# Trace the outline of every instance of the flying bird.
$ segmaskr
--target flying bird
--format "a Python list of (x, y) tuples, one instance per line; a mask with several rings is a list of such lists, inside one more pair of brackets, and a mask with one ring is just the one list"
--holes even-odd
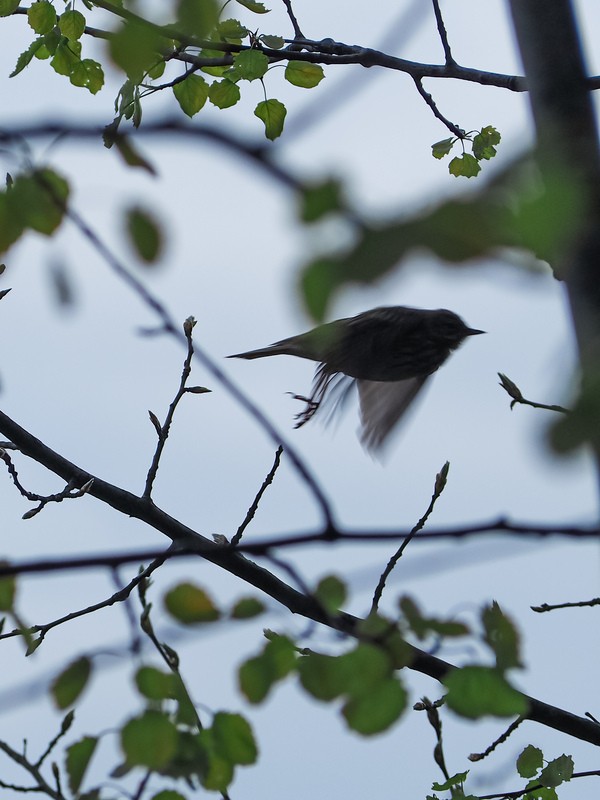
[(311, 419), (321, 406), (333, 401), (329, 406), (331, 414), (344, 402), (354, 385), (358, 388), (361, 423), (361, 443), (372, 452), (380, 450), (393, 429), (427, 380), (461, 344), (467, 337), (485, 332), (468, 327), (458, 315), (446, 309), (428, 310), (401, 306), (377, 307), (352, 317), (321, 325), (305, 333), (287, 338), (263, 348), (235, 354), (229, 358), (253, 359), (277, 355), (291, 355), (318, 362), (310, 397), (295, 396), (306, 403), (305, 409), (297, 415), (297, 428)]

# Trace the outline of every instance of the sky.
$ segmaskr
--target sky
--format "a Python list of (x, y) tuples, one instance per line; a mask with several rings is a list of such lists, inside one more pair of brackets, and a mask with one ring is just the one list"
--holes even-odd
[[(511, 521), (584, 524), (597, 518), (596, 482), (587, 453), (558, 460), (545, 444), (549, 413), (511, 406), (496, 377), (503, 371), (533, 400), (568, 403), (576, 356), (564, 291), (546, 268), (533, 275), (489, 259), (458, 270), (418, 253), (397, 273), (375, 286), (349, 289), (336, 298), (330, 318), (345, 317), (382, 304), (451, 309), (488, 334), (467, 341), (431, 381), (380, 463), (360, 447), (356, 405), (332, 428), (314, 422), (295, 432), (292, 427), (297, 407), (287, 393), (309, 391), (312, 364), (287, 357), (254, 362), (224, 361), (229, 353), (265, 345), (312, 326), (296, 290), (300, 266), (336, 232), (300, 229), (292, 196), (250, 164), (199, 140), (145, 139), (140, 146), (159, 176), (127, 169), (112, 150), (67, 139), (32, 143), (30, 157), (68, 175), (77, 209), (177, 319), (195, 316), (197, 341), (282, 432), (317, 477), (343, 527), (410, 529), (427, 508), (437, 471), (449, 460), (449, 482), (430, 523), (438, 528), (508, 517)], [(66, 225), (51, 241), (32, 235), (9, 252), (0, 286), (13, 288), (0, 305), (2, 410), (80, 467), (132, 491), (141, 492), (156, 440), (147, 409), (162, 417), (177, 388), (184, 352), (172, 339), (139, 335), (157, 319), (96, 255), (73, 227)], [(435, 741), (422, 714), (411, 712), (386, 735), (366, 741), (347, 731), (335, 710), (308, 699), (290, 680), (257, 710), (244, 702), (235, 685), (235, 666), (262, 647), (262, 627), (301, 634), (307, 628), (271, 603), (269, 615), (256, 623), (191, 632), (176, 631), (161, 609), (160, 595), (182, 577), (203, 584), (221, 604), (249, 592), (233, 578), (192, 559), (162, 569), (153, 588), (158, 625), (176, 640), (195, 698), (208, 709), (240, 710), (251, 718), (262, 751), (258, 766), (239, 772), (231, 797), (366, 797), (376, 785), (378, 798), (423, 797), (440, 776), (430, 756)], [(519, 624), (526, 668), (513, 677), (526, 692), (578, 714), (592, 711), (600, 657), (597, 640), (589, 635), (590, 609), (535, 615), (529, 606), (591, 598), (598, 594), (598, 545), (564, 540), (488, 536), (456, 542), (413, 542), (392, 577), (383, 606), (393, 611), (398, 596), (409, 592), (430, 614), (451, 615), (477, 626), (478, 607), (495, 599)], [(272, 147), (281, 163), (304, 178), (341, 175), (356, 206), (371, 214), (410, 213), (441, 198), (474, 190), (431, 157), (431, 144), (449, 135), (417, 94), (409, 77), (377, 69), (330, 66), (320, 87), (310, 92), (286, 85), (279, 69), (268, 76), (268, 90), (288, 105), (288, 132)], [(256, 423), (198, 363), (192, 379), (213, 392), (186, 398), (178, 410), (156, 483), (155, 503), (205, 536), (234, 533), (272, 464), (275, 446)], [(27, 737), (31, 748), (42, 748), (61, 723), (43, 690), (65, 659), (94, 651), (97, 676), (78, 709), (76, 735), (115, 727), (115, 710), (134, 715), (141, 707), (131, 692), (131, 665), (123, 655), (130, 631), (124, 609), (113, 608), (61, 627), (26, 661), (19, 642), (3, 642), (3, 730), (14, 746)], [(6, 478), (0, 482), (4, 535), (2, 557), (14, 560), (127, 551), (164, 545), (162, 537), (89, 498), (48, 507), (32, 520), (20, 520), (29, 507)], [(429, 3), (381, 1), (373, 11), (353, 0), (317, 4), (296, 0), (294, 8), (306, 35), (384, 49), (403, 58), (439, 63), (443, 56)], [(117, 76), (95, 98), (38, 62), (4, 84), (4, 125), (29, 125), (50, 120), (111, 121)], [(431, 80), (425, 84), (444, 113), (467, 131), (491, 124), (503, 133), (497, 163), (484, 166), (491, 176), (533, 140), (527, 97), (494, 88)], [(504, 2), (442, 4), (454, 56), (464, 66), (510, 73), (521, 71)], [(391, 547), (366, 543), (283, 551), (309, 584), (330, 573), (341, 574), (352, 589), (349, 611), (364, 614)], [(115, 589), (110, 575), (100, 571), (23, 579), (18, 603), (25, 620), (38, 624), (104, 598)], [(249, 539), (316, 529), (322, 520), (314, 500), (286, 458), (247, 533)], [(530, 724), (474, 771), (474, 793), (521, 788), (511, 769), (523, 744), (540, 745), (549, 758), (573, 752), (578, 771), (596, 767), (589, 747)], [(159, 267), (141, 267), (128, 244), (118, 215), (131, 204), (140, 204), (165, 218), (166, 251)], [(468, 724), (447, 714), (445, 737), (450, 772), (468, 769), (467, 754), (482, 750), (504, 729), (501, 720)], [(259, 141), (262, 131), (252, 112), (263, 90), (254, 82), (239, 105), (224, 112), (207, 108), (196, 118)], [(24, 17), (2, 20), (5, 44), (0, 51), (0, 74), (6, 77), (30, 40)], [(600, 71), (596, 3), (578, 3), (591, 72)], [(21, 478), (33, 492), (61, 490), (58, 480), (25, 459), (15, 458)], [(265, 19), (239, 15), (268, 34), (290, 31), (281, 3)], [(56, 266), (65, 271), (76, 301), (68, 308), (57, 305), (51, 275)], [(144, 103), (144, 122), (174, 112), (172, 97), (164, 93)], [(442, 694), (434, 680), (407, 675), (412, 701)], [(341, 642), (320, 629), (306, 643), (315, 649), (336, 650)], [(454, 643), (439, 654), (453, 663), (465, 663), (474, 652)], [(18, 172), (19, 158), (3, 152), (4, 171)], [(110, 764), (114, 753), (107, 735), (98, 763)], [(579, 786), (566, 786), (560, 798), (578, 797)]]

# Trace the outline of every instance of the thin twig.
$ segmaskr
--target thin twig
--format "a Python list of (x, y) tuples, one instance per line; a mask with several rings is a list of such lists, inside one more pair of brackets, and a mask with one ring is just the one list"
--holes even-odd
[(538, 606), (531, 606), (531, 610), (535, 612), (542, 613), (565, 608), (576, 608), (591, 607), (600, 605), (600, 598), (594, 598), (590, 600), (568, 602), (557, 604), (550, 604), (544, 603)]
[(254, 517), (264, 493), (268, 487), (273, 481), (275, 475), (280, 464), (281, 456), (284, 448), (280, 445), (276, 450), (274, 462), (270, 471), (264, 480), (248, 511), (244, 520), (239, 527), (236, 533), (231, 540), (232, 545), (238, 545), (244, 532)]
[(292, 8), (291, 0), (282, 0), (285, 6), (294, 30), (295, 37), (301, 39), (305, 38), (299, 26), (299, 24)]
[(512, 399), (510, 405), (511, 411), (516, 404), (526, 405), (534, 408), (552, 411), (567, 414), (571, 412), (568, 409), (559, 405), (549, 405), (528, 400), (524, 398), (520, 389), (512, 380), (502, 373), (498, 373), (500, 380), (499, 384), (509, 395)]
[(468, 757), (470, 761), (474, 762), (482, 760), (492, 753), (499, 745), (504, 743), (521, 724), (525, 721), (525, 717), (519, 716), (515, 721), (511, 723), (505, 731), (487, 748), (483, 752), (470, 754)]
[(455, 65), (456, 62), (452, 55), (447, 33), (440, 7), (439, 0), (432, 0), (433, 4), (434, 12), (436, 19), (436, 24), (444, 52), (446, 65)]
[(417, 78), (414, 78), (415, 85), (419, 93), (433, 112), (434, 116), (444, 124), (454, 136), (462, 140), (465, 136), (465, 131), (461, 128), (446, 118), (439, 110), (430, 93), (427, 92), (423, 87), (421, 79)]
[(434, 486), (434, 491), (427, 509), (423, 515), (405, 538), (398, 549), (390, 559), (386, 567), (381, 575), (372, 600), (371, 609), (371, 613), (376, 612), (384, 589), (386, 584), (387, 579), (403, 554), (409, 543), (419, 531), (423, 528), (432, 512), (437, 501), (444, 489), (446, 484), (449, 467), (449, 462), (446, 462), (440, 471), (436, 476)]

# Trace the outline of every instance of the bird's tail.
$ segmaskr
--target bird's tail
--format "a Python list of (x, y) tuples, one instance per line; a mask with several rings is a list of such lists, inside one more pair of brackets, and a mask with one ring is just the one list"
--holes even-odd
[(249, 360), (276, 355), (296, 355), (293, 349), (287, 341), (282, 341), (266, 347), (227, 356), (229, 358), (241, 358)]

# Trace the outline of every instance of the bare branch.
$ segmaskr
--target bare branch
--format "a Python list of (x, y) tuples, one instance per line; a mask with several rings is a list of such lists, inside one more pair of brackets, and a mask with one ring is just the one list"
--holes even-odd
[(253, 501), (248, 511), (244, 520), (231, 540), (232, 545), (238, 545), (244, 532), (254, 517), (264, 493), (268, 487), (273, 481), (275, 475), (280, 464), (281, 456), (283, 452), (283, 448), (280, 444), (276, 451), (273, 465)]
[(434, 12), (436, 19), (436, 24), (444, 52), (446, 65), (455, 65), (456, 63), (452, 55), (446, 29), (441, 12), (439, 0), (432, 0), (433, 4)]
[(450, 131), (453, 135), (462, 140), (465, 136), (465, 131), (461, 128), (450, 121), (440, 112), (430, 93), (425, 90), (420, 79), (415, 78), (414, 81), (418, 91), (432, 111), (435, 117), (441, 121)]

